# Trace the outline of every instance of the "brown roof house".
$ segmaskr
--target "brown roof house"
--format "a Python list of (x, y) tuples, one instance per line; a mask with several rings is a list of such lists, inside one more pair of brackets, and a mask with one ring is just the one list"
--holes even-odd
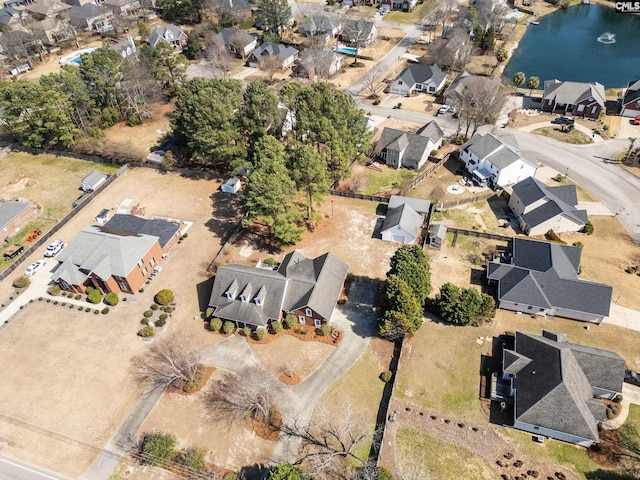
[(633, 82), (629, 82), (625, 90), (624, 88), (620, 116), (634, 118), (640, 114), (640, 79)]
[(104, 293), (111, 292), (133, 293), (138, 291), (152, 274), (164, 255), (176, 244), (183, 231), (183, 225), (174, 222), (158, 219), (149, 220), (131, 215), (115, 214), (104, 226), (90, 226), (82, 230), (56, 258), (59, 264), (55, 271), (55, 281), (63, 290), (82, 293), (90, 286), (98, 289)]
[(0, 203), (0, 241), (4, 240), (6, 237), (10, 237), (16, 233), (33, 218), (35, 217), (35, 209), (29, 204), (17, 201), (5, 201)]
[(225, 49), (244, 59), (257, 47), (257, 41), (256, 37), (245, 32), (246, 31), (230, 28), (225, 28), (214, 37), (214, 41), (221, 50)]
[(67, 18), (68, 11), (73, 7), (63, 2), (56, 0), (38, 0), (33, 3), (26, 3), (25, 10), (31, 13), (34, 18), (40, 20), (48, 17)]
[(319, 328), (325, 323), (329, 323), (346, 277), (348, 265), (329, 252), (312, 259), (306, 257), (297, 250), (286, 255), (280, 265), (275, 269), (271, 267), (264, 268), (241, 265), (229, 265), (218, 267), (210, 298), (209, 305), (215, 309), (213, 315), (224, 320), (232, 321), (239, 327), (249, 326), (266, 328), (272, 321), (280, 320), (284, 315), (293, 314), (300, 324), (312, 325)]
[(597, 119), (605, 107), (605, 93), (604, 86), (597, 82), (588, 83), (567, 81), (563, 82), (555, 79), (545, 81), (542, 104), (542, 111), (567, 115), (580, 116), (588, 118)]
[(542, 330), (542, 336), (516, 331), (514, 349), (504, 348), (501, 377), (494, 373), (492, 379), (492, 398), (513, 405), (513, 427), (534, 434), (586, 447), (599, 442), (598, 425), (605, 421), (605, 405), (602, 399), (612, 399), (622, 390), (625, 362), (616, 352), (569, 342), (566, 334)]

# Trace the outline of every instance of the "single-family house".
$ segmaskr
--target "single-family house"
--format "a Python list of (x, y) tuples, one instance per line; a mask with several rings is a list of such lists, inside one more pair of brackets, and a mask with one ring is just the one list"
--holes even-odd
[(149, 37), (149, 43), (151, 47), (155, 49), (160, 42), (165, 42), (172, 46), (176, 51), (180, 52), (187, 43), (188, 36), (180, 29), (174, 25), (169, 24), (157, 27), (153, 29)]
[(159, 219), (146, 219), (132, 215), (116, 214), (102, 226), (89, 226), (82, 230), (56, 258), (60, 265), (54, 271), (56, 283), (65, 291), (84, 293), (89, 286), (96, 288), (102, 292), (131, 293), (137, 292), (146, 282), (165, 254), (176, 244), (182, 233), (182, 224)]
[(429, 226), (428, 239), (428, 244), (429, 248), (440, 249), (444, 243), (446, 238), (447, 228), (444, 224), (432, 224)]
[(381, 228), (381, 234), (382, 240), (395, 242), (405, 244), (414, 244), (420, 238), (423, 225), (425, 222), (425, 217), (428, 217), (430, 209), (430, 202), (427, 200), (393, 195), (390, 199), (386, 216)]
[(29, 204), (18, 201), (4, 201), (0, 203), (0, 241), (15, 234), (17, 232), (32, 219), (35, 217), (35, 209)]
[(236, 20), (241, 19), (246, 19), (251, 18), (252, 15), (251, 6), (248, 0), (221, 0), (220, 8), (229, 15)]
[(81, 182), (80, 188), (85, 192), (91, 192), (97, 190), (107, 179), (107, 175), (101, 173), (95, 170), (86, 175)]
[(392, 82), (389, 87), (392, 94), (406, 95), (416, 92), (424, 92), (434, 94), (445, 87), (446, 79), (446, 74), (444, 74), (437, 64), (433, 65), (413, 64), (408, 66), (401, 72), (397, 79)]
[(597, 82), (588, 83), (567, 81), (563, 82), (556, 79), (544, 81), (544, 89), (541, 109), (546, 112), (556, 113), (566, 115), (580, 116), (593, 119), (597, 119), (602, 111), (605, 109), (605, 90), (603, 85)]
[(598, 427), (605, 419), (606, 407), (602, 399), (612, 399), (622, 391), (625, 365), (624, 359), (612, 351), (569, 342), (566, 334), (542, 330), (542, 336), (516, 331), (514, 349), (504, 348), (500, 378), (495, 373), (491, 384), (500, 385), (504, 394), (498, 399), (513, 405), (513, 427), (540, 436), (547, 437), (586, 447), (600, 441)]
[(511, 254), (502, 257), (507, 263), (489, 261), (487, 269), (487, 278), (491, 284), (497, 285), (497, 296), (499, 308), (535, 315), (558, 316), (587, 322), (600, 323), (604, 317), (609, 316), (612, 293), (612, 286), (580, 279), (578, 275), (582, 250), (579, 247), (515, 237), (513, 243)]
[(438, 149), (441, 145), (443, 134), (442, 130), (435, 120), (424, 126), (418, 133), (411, 133), (396, 129), (385, 127), (383, 130), (374, 150), (374, 155), (385, 161), (387, 165), (396, 168), (404, 167), (409, 168), (419, 169), (424, 165), (432, 151)]
[(23, 21), (29, 18), (28, 12), (24, 10), (19, 10), (11, 6), (6, 6), (0, 9), (0, 26), (5, 27), (11, 27), (22, 24)]
[(80, 6), (73, 6), (69, 12), (70, 23), (75, 27), (87, 31), (92, 31), (105, 32), (113, 30), (113, 14), (110, 10), (92, 3), (88, 3)]
[(488, 133), (483, 135), (479, 134), (475, 135), (461, 147), (460, 159), (464, 164), (466, 169), (472, 176), (474, 183), (481, 186), (489, 186), (493, 188), (502, 187), (514, 184), (526, 178), (534, 176), (537, 169), (535, 165), (524, 158), (518, 153), (516, 140), (511, 135), (499, 138), (492, 134)]
[(237, 193), (241, 186), (241, 182), (239, 178), (235, 177), (231, 177), (224, 182), (221, 186), (221, 192), (233, 194)]
[(35, 2), (26, 4), (24, 8), (35, 18), (33, 19), (41, 20), (48, 17), (54, 17), (62, 19), (66, 19), (69, 11), (72, 7), (67, 4), (57, 0), (36, 0)]
[(508, 204), (510, 209), (517, 218), (521, 228), (528, 236), (542, 235), (553, 229), (554, 233), (576, 232), (582, 230), (587, 222), (587, 211), (577, 209), (577, 193), (575, 185), (549, 186), (532, 177), (517, 182), (512, 188), (512, 192)]
[(331, 321), (331, 316), (340, 294), (347, 273), (348, 265), (329, 252), (313, 259), (305, 257), (297, 250), (286, 255), (280, 265), (275, 270), (241, 265), (218, 266), (209, 302), (214, 309), (213, 315), (221, 319), (234, 322), (238, 327), (267, 327), (271, 322), (280, 320), (286, 315), (294, 315), (300, 324), (314, 326), (318, 328)]
[(373, 21), (360, 18), (347, 18), (344, 23), (343, 28), (338, 37), (339, 41), (344, 43), (349, 46), (356, 48), (360, 48), (365, 47), (375, 42), (379, 31)]
[(257, 45), (257, 39), (253, 36), (245, 32), (246, 31), (230, 28), (224, 28), (216, 37), (216, 42), (220, 47), (224, 48), (238, 56), (244, 59), (252, 52), (254, 51)]
[(496, 95), (500, 92), (501, 82), (499, 77), (492, 76), (488, 77), (477, 75), (473, 75), (465, 71), (458, 74), (444, 92), (445, 103), (457, 106), (463, 104), (465, 97), (468, 98), (467, 92), (482, 92), (488, 95), (492, 94)]
[(69, 38), (73, 35), (72, 34), (67, 22), (54, 17), (48, 17), (43, 20), (34, 22), (31, 25), (34, 36), (45, 44), (51, 45)]
[(103, 0), (104, 6), (110, 10), (116, 15), (123, 16), (129, 16), (136, 15), (142, 11), (142, 6), (139, 0)]
[(416, 8), (417, 0), (381, 0), (380, 4), (381, 8), (385, 8), (388, 10), (397, 10), (407, 12), (409, 12)]
[(623, 92), (623, 97), (621, 103), (621, 107), (620, 116), (634, 118), (640, 114), (640, 79), (633, 82), (629, 82)]
[(461, 28), (457, 28), (448, 34), (446, 39), (444, 39), (436, 50), (435, 57), (439, 65), (447, 69), (458, 67), (465, 59), (470, 52), (472, 45), (472, 41), (466, 30)]
[(337, 16), (320, 13), (315, 13), (301, 20), (298, 25), (298, 33), (306, 37), (312, 37), (320, 35), (325, 35), (329, 38), (334, 37), (339, 33), (342, 27), (341, 21)]
[(311, 79), (318, 78), (326, 79), (337, 73), (344, 65), (345, 57), (328, 48), (318, 49), (311, 48), (304, 50), (299, 63), (294, 67), (293, 72), (294, 76)]
[(119, 53), (123, 58), (127, 58), (131, 56), (136, 54), (137, 48), (133, 39), (131, 36), (127, 36), (124, 40), (122, 40), (115, 44), (110, 47), (113, 50)]
[(248, 59), (248, 66), (254, 68), (259, 68), (262, 60), (268, 56), (274, 56), (278, 57), (282, 64), (282, 69), (289, 68), (298, 57), (299, 51), (291, 46), (286, 46), (282, 44), (267, 43), (263, 44), (251, 53)]

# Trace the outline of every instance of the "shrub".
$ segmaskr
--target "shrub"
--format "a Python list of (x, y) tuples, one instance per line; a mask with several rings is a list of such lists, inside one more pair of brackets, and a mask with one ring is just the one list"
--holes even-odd
[(14, 288), (16, 288), (20, 289), (28, 287), (30, 285), (30, 281), (28, 277), (24, 275), (22, 275), (14, 279), (14, 280), (12, 284)]
[(90, 307), (86, 307), (85, 310), (85, 312), (90, 312), (91, 310), (91, 308)]
[(591, 450), (595, 451), (596, 452), (600, 452), (604, 450), (604, 448), (602, 444), (600, 443), (595, 443), (591, 446)]
[(278, 261), (271, 257), (267, 257), (262, 263), (266, 265), (273, 266), (274, 266), (278, 265)]
[(297, 320), (295, 316), (291, 314), (289, 314), (285, 316), (284, 324), (286, 328), (290, 329), (294, 328), (297, 323)]
[(82, 306), (78, 306), (77, 308), (80, 312), (81, 311), (84, 309)]
[(149, 308), (154, 311), (158, 310), (158, 308), (159, 308), (157, 304), (152, 304)]
[(144, 434), (141, 447), (141, 452), (144, 459), (147, 462), (154, 465), (173, 461), (177, 455), (176, 446), (177, 442), (176, 438), (173, 434), (162, 432), (152, 432)]
[(621, 403), (623, 399), (623, 396), (621, 394), (617, 394), (614, 398), (613, 401), (617, 403)]
[(107, 314), (109, 313), (109, 309), (110, 308), (106, 307), (102, 309), (101, 313), (103, 314)]
[(62, 301), (61, 306), (66, 307), (67, 306), (67, 302), (63, 302)]
[(205, 318), (209, 318), (213, 315), (214, 309), (213, 307), (207, 307), (206, 311), (205, 312)]
[(250, 337), (252, 333), (252, 331), (250, 327), (246, 326), (243, 329), (243, 335), (246, 337)]
[(138, 291), (139, 293), (143, 293), (144, 292), (144, 288), (140, 288)]
[(70, 309), (74, 308), (74, 305), (70, 303), (68, 306)]
[(152, 310), (148, 310), (144, 312), (143, 315), (145, 318), (149, 318), (153, 316), (153, 312)]
[(194, 381), (188, 381), (183, 383), (182, 388), (183, 392), (187, 393), (188, 394), (194, 393), (198, 388), (198, 384)]
[(464, 428), (465, 426), (465, 424), (461, 422), (456, 425), (460, 428)]
[(109, 292), (105, 297), (105, 303), (106, 303), (111, 306), (115, 306), (118, 304), (119, 300), (117, 293), (113, 292)]
[(57, 300), (53, 302), (54, 305), (58, 305), (59, 303)]
[(281, 323), (278, 321), (273, 321), (271, 324), (271, 329), (274, 334), (277, 334), (282, 331), (283, 327), (282, 323)]
[(97, 309), (94, 309), (93, 312), (96, 316), (97, 315), (101, 312)]
[(219, 331), (222, 327), (222, 320), (216, 317), (215, 317), (210, 320), (209, 325), (209, 329), (212, 331)]
[(265, 338), (267, 332), (265, 328), (257, 328), (255, 331), (255, 336), (259, 341)]
[(76, 294), (74, 298), (76, 299), (74, 300), (80, 300), (82, 299), (82, 295), (80, 294)]
[(96, 304), (100, 303), (102, 299), (102, 297), (99, 291), (95, 289), (93, 289), (90, 291), (88, 290), (87, 300), (91, 303)]
[(572, 245), (581, 249), (585, 246), (584, 245), (582, 242), (578, 241), (577, 241), (572, 244)]
[(138, 335), (144, 338), (154, 336), (155, 332), (154, 328), (147, 325), (148, 326), (143, 327), (138, 333)]
[(148, 325), (149, 323), (149, 319), (145, 318), (143, 318), (140, 323), (143, 325)]
[(583, 232), (587, 234), (588, 235), (592, 235), (594, 232), (594, 228), (593, 224), (589, 221), (590, 222), (587, 222), (583, 228)]
[(159, 327), (163, 327), (166, 323), (166, 319), (159, 319), (154, 322), (156, 327), (161, 328)]
[(444, 423), (448, 424), (452, 421), (451, 420), (447, 419), (444, 419)]
[(231, 472), (227, 472), (223, 477), (223, 480), (237, 480), (237, 478), (238, 478), (236, 474)]
[(331, 334), (332, 330), (332, 329), (331, 325), (327, 324), (323, 324), (325, 325), (322, 325), (321, 329), (320, 329), (323, 336), (325, 336)]
[(380, 380), (381, 380), (386, 383), (387, 383), (391, 380), (393, 375), (391, 371), (383, 371), (379, 376)]
[(52, 301), (50, 299), (46, 299), (46, 302), (49, 303)]
[(222, 329), (225, 334), (229, 334), (233, 332), (235, 328), (235, 325), (230, 321), (225, 321), (223, 324)]
[(174, 300), (174, 294), (172, 290), (167, 289), (163, 289), (158, 292), (155, 297), (155, 300), (157, 304), (164, 306), (171, 304)]
[(159, 316), (160, 321), (161, 320), (166, 320), (168, 317), (169, 316), (165, 313), (164, 313)]

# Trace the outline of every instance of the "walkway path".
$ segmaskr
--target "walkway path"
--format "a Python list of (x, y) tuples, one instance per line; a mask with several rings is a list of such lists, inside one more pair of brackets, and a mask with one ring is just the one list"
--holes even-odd
[(640, 405), (640, 387), (627, 383), (623, 383), (622, 393), (623, 399), (621, 403), (621, 410), (618, 416), (612, 420), (608, 420), (603, 424), (603, 428), (610, 430), (614, 430), (620, 428), (624, 423), (628, 417), (630, 404)]
[(621, 306), (613, 302), (612, 301), (609, 316), (603, 319), (603, 323), (606, 323), (637, 331), (640, 331), (640, 312), (630, 308)]
[[(537, 129), (548, 127), (558, 127), (559, 125), (555, 124), (550, 121), (545, 121), (525, 126), (518, 129), (519, 131), (526, 132), (532, 132)], [(592, 130), (578, 123), (574, 124), (575, 129), (583, 133), (592, 138), (594, 143), (600, 143), (605, 141), (600, 135), (594, 134)]]

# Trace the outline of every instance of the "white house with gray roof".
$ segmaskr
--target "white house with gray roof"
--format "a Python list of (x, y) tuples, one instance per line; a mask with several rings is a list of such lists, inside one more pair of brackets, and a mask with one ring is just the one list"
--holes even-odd
[(513, 135), (500, 138), (488, 133), (483, 135), (477, 134), (461, 147), (460, 158), (468, 172), (472, 175), (473, 182), (478, 185), (504, 188), (506, 186), (514, 184), (528, 177), (534, 176), (537, 169), (535, 165), (524, 158), (517, 152), (517, 143)]
[(544, 81), (544, 89), (542, 103), (542, 110), (548, 112), (553, 112), (564, 115), (580, 116), (595, 119), (597, 119), (605, 107), (605, 103), (606, 99), (604, 86), (597, 82), (586, 83), (582, 82), (562, 81), (555, 79)]
[(159, 43), (164, 42), (172, 46), (176, 51), (181, 52), (184, 46), (186, 46), (188, 36), (180, 29), (174, 25), (169, 24), (169, 25), (160, 26), (153, 29), (149, 37), (149, 44), (154, 50)]
[(240, 265), (218, 266), (209, 302), (214, 309), (213, 315), (221, 319), (234, 322), (237, 326), (266, 327), (273, 321), (281, 320), (283, 316), (290, 314), (296, 317), (298, 323), (319, 327), (331, 321), (331, 316), (340, 295), (347, 272), (348, 265), (329, 252), (312, 259), (306, 257), (297, 250), (286, 255), (276, 270)]
[(393, 195), (390, 199), (386, 216), (381, 228), (381, 234), (382, 240), (395, 242), (405, 244), (415, 244), (420, 237), (425, 219), (429, 214), (431, 203), (427, 200)]
[(396, 168), (404, 167), (408, 168), (419, 169), (426, 163), (431, 152), (440, 148), (444, 134), (438, 123), (434, 120), (420, 129), (417, 133), (413, 133), (386, 127), (383, 130), (374, 150), (374, 154), (384, 161), (389, 166)]
[(497, 296), (499, 308), (535, 315), (548, 316), (552, 317), (556, 316), (593, 323), (600, 323), (610, 312), (612, 286), (585, 280), (579, 278), (581, 251), (579, 247), (514, 237), (511, 255), (504, 258), (505, 263), (492, 261), (487, 265), (487, 277), (490, 284), (497, 285)]
[[(599, 442), (598, 425), (606, 420), (603, 398), (612, 399), (622, 390), (625, 362), (616, 352), (569, 342), (566, 334), (542, 330), (542, 336), (516, 331), (514, 349), (504, 348), (503, 353), (503, 371), (500, 379), (494, 376), (491, 386), (499, 384), (502, 388), (492, 388), (492, 398), (513, 405), (513, 428), (586, 447)], [(497, 398), (493, 395), (497, 389), (506, 393)]]
[(548, 186), (533, 177), (529, 177), (519, 182), (513, 186), (508, 206), (517, 218), (521, 228), (528, 236), (542, 235), (552, 230), (556, 233), (576, 232), (583, 229), (588, 220), (587, 211), (577, 209), (577, 193), (575, 185)]
[(411, 64), (401, 72), (397, 79), (390, 84), (390, 93), (394, 94), (405, 95), (417, 92), (422, 92), (434, 94), (444, 88), (446, 81), (446, 74), (436, 65)]

